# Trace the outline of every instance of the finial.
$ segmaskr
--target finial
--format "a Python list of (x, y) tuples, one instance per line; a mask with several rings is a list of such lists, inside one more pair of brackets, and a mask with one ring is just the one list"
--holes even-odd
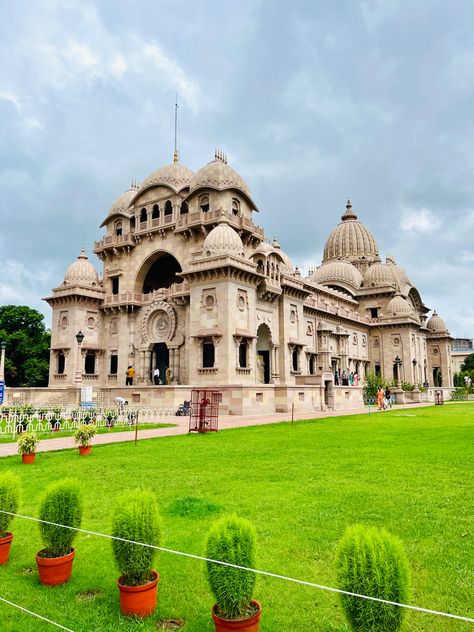
[(176, 92), (175, 105), (175, 119), (174, 124), (175, 122), (174, 129), (174, 149), (173, 162), (176, 163), (178, 162), (178, 135), (177, 137), (178, 131), (178, 107), (177, 94)]
[(225, 153), (221, 150), (217, 148), (215, 150), (215, 160), (222, 162), (225, 164), (227, 164), (227, 157)]
[(87, 257), (84, 245), (81, 247), (81, 251), (79, 257), (78, 255), (78, 259), (87, 259)]
[(175, 164), (179, 162), (178, 155), (178, 151), (175, 149), (173, 157), (173, 163)]
[(349, 197), (348, 196), (347, 200), (345, 213), (343, 214), (341, 218), (343, 221), (350, 220), (355, 220), (357, 219), (357, 215), (355, 213), (352, 209), (352, 203)]

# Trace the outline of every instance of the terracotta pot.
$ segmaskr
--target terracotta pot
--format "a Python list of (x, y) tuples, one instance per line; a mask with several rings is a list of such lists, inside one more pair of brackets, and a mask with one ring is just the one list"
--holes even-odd
[(30, 464), (34, 463), (35, 459), (35, 453), (24, 453), (26, 454), (22, 454), (22, 462), (26, 464)]
[(6, 532), (6, 535), (0, 539), (0, 565), (4, 564), (8, 561), (11, 543), (14, 534), (10, 532)]
[(52, 558), (43, 557), (39, 555), (47, 549), (42, 550), (36, 555), (36, 559), (39, 575), (40, 584), (52, 586), (63, 584), (69, 580), (72, 570), (73, 563), (75, 555), (75, 550), (74, 547), (68, 555)]
[(156, 607), (157, 591), (159, 578), (159, 574), (152, 570), (151, 573), (155, 579), (144, 585), (136, 586), (127, 586), (122, 584), (123, 577), (119, 578), (117, 583), (120, 591), (120, 606), (122, 614), (127, 615), (135, 615), (143, 618), (152, 614)]
[(90, 454), (91, 450), (91, 446), (79, 446), (79, 454), (83, 456), (86, 456)]
[(214, 622), (216, 632), (227, 632), (230, 630), (239, 630), (242, 632), (258, 632), (259, 628), (259, 623), (261, 615), (261, 605), (256, 601), (252, 600), (250, 604), (258, 608), (258, 612), (251, 617), (246, 619), (230, 620), (224, 619), (218, 616), (215, 612), (217, 604), (214, 605), (212, 611), (212, 615)]

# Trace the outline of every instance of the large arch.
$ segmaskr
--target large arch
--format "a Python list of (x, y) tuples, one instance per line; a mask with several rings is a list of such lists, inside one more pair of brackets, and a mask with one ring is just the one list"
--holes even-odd
[(182, 270), (180, 263), (172, 254), (166, 251), (157, 251), (151, 255), (143, 262), (138, 271), (135, 283), (135, 292), (146, 294), (162, 288), (169, 288), (172, 283), (182, 283), (183, 280), (179, 274)]
[(270, 328), (265, 322), (259, 325), (257, 332), (256, 357), (256, 377), (258, 383), (262, 383), (269, 384), (271, 375), (271, 357), (272, 341)]

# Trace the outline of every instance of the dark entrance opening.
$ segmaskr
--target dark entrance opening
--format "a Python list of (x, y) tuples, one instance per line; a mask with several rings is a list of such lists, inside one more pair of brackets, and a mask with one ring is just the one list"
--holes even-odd
[(263, 360), (263, 371), (264, 383), (269, 385), (270, 381), (270, 354), (269, 350), (260, 350), (259, 349), (258, 354)]
[(169, 366), (169, 351), (166, 343), (156, 343), (154, 346), (152, 356), (152, 366), (150, 367), (151, 373), (151, 379), (153, 379), (153, 372), (155, 368), (159, 368), (159, 384), (166, 384), (166, 370)]
[(177, 260), (172, 256), (168, 254), (164, 254), (157, 259), (151, 266), (146, 275), (143, 284), (142, 291), (143, 295), (162, 288), (169, 288), (172, 283), (182, 283), (182, 278), (175, 274), (181, 272), (181, 268)]
[(85, 374), (91, 374), (89, 375), (95, 374), (95, 362), (96, 358), (95, 353), (91, 352), (86, 353), (85, 362)]

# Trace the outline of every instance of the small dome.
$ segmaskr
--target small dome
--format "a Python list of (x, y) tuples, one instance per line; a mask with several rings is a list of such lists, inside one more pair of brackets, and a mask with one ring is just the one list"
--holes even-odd
[(276, 238), (275, 236), (271, 244), (277, 254), (282, 258), (283, 262), (287, 269), (292, 270), (294, 269), (293, 264), (289, 256), (282, 250), (280, 245)]
[(86, 256), (84, 248), (82, 248), (81, 252), (76, 261), (71, 264), (68, 268), (65, 275), (64, 280), (64, 285), (98, 285), (99, 281), (98, 273), (92, 264), (88, 261), (88, 257)]
[(138, 189), (137, 185), (132, 185), (130, 189), (121, 194), (112, 204), (109, 210), (108, 216), (112, 215), (116, 213), (125, 213), (130, 205), (131, 201), (136, 194)]
[(357, 220), (357, 216), (352, 209), (351, 200), (347, 200), (346, 211), (341, 217), (342, 221), (332, 232), (327, 240), (324, 248), (323, 263), (333, 259), (344, 258), (354, 263), (364, 259), (370, 262), (374, 260), (378, 253), (378, 247), (374, 237), (367, 227)]
[(385, 317), (392, 317), (413, 316), (413, 310), (408, 301), (401, 296), (398, 292), (390, 301), (387, 306)]
[(447, 327), (444, 320), (438, 315), (436, 311), (433, 311), (433, 314), (427, 323), (427, 327), (430, 331), (437, 332), (447, 332)]
[(227, 255), (240, 256), (244, 256), (244, 249), (242, 241), (238, 233), (229, 225), (224, 211), (218, 223), (213, 229), (212, 229), (204, 240), (203, 251), (206, 256)]
[(344, 260), (333, 260), (325, 263), (312, 273), (309, 280), (315, 283), (322, 284), (336, 284), (341, 283), (349, 286), (355, 290), (359, 288), (363, 280), (361, 273), (350, 263)]
[(202, 188), (211, 188), (221, 191), (229, 189), (235, 189), (240, 191), (250, 198), (251, 196), (249, 188), (242, 177), (232, 168), (228, 165), (226, 156), (221, 151), (216, 151), (215, 159), (197, 171), (192, 178), (190, 185), (190, 193)]
[(398, 278), (392, 265), (383, 264), (378, 257), (373, 264), (368, 268), (364, 276), (363, 285), (366, 288), (377, 288), (398, 285)]
[(177, 154), (175, 154), (173, 163), (162, 167), (150, 174), (141, 184), (139, 191), (140, 192), (152, 186), (165, 185), (173, 189), (177, 192), (189, 186), (193, 176), (193, 172), (185, 166), (178, 162)]
[(265, 256), (266, 257), (270, 254), (275, 252), (274, 248), (270, 243), (266, 241), (262, 241), (256, 248), (252, 254), (251, 256), (258, 255), (256, 254), (261, 254)]
[(412, 286), (411, 282), (404, 270), (399, 266), (397, 264), (395, 258), (391, 255), (386, 255), (386, 265), (390, 267), (399, 287), (403, 291), (404, 286), (409, 285), (407, 286)]

